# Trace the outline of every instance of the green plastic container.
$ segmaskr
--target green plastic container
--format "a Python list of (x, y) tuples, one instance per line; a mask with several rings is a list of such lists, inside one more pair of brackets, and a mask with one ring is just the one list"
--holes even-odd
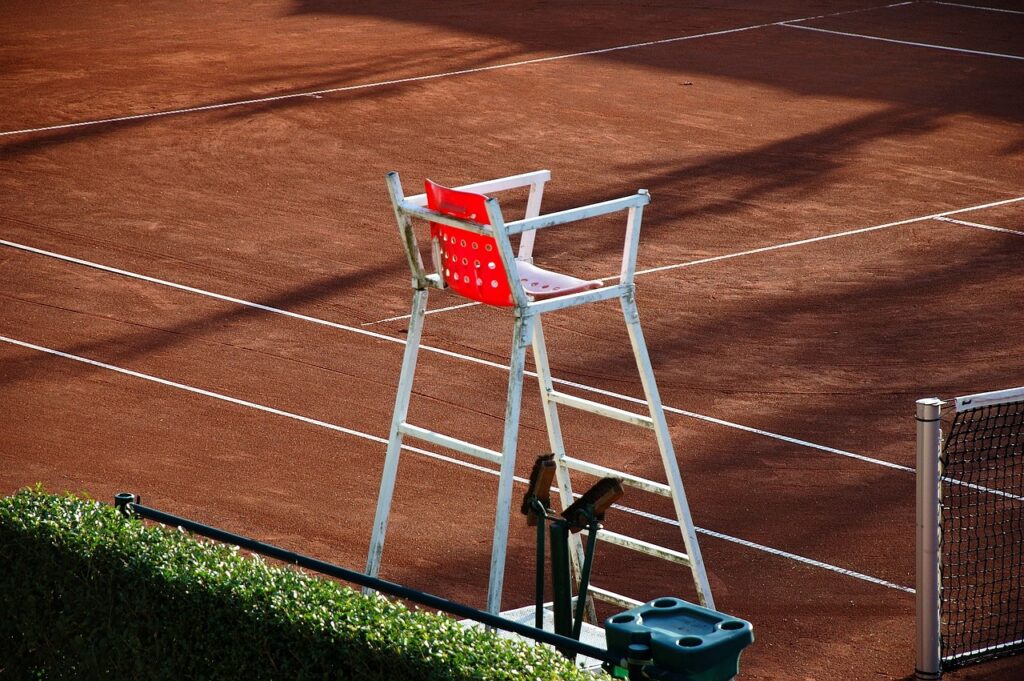
[(604, 622), (608, 650), (626, 658), (630, 644), (638, 643), (650, 645), (653, 665), (683, 676), (693, 681), (727, 681), (738, 674), (740, 653), (754, 641), (752, 626), (749, 622), (672, 597), (663, 597), (610, 617)]

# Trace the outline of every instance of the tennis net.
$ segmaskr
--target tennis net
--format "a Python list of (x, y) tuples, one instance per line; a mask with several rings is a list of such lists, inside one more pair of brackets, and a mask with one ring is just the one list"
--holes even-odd
[[(922, 457), (921, 432), (921, 405), (919, 401), (919, 529), (928, 535), (927, 514), (936, 515), (932, 547), (919, 554), (919, 562), (936, 561), (931, 580), (926, 574), (922, 585), (921, 562), (918, 571), (920, 597), (937, 601), (938, 674), (945, 670), (1024, 652), (1024, 388), (957, 398), (948, 434), (936, 457)], [(938, 424), (942, 403), (934, 400), (933, 422), (935, 430), (934, 443), (939, 444)], [(930, 465), (936, 468), (929, 479), (922, 467)], [(933, 495), (927, 487), (936, 482)], [(928, 604), (923, 615), (928, 619)]]
[(944, 666), (949, 668), (1024, 651), (1024, 390), (958, 398), (954, 418), (942, 451), (941, 533), (942, 559), (941, 577), (943, 630), (942, 655)]

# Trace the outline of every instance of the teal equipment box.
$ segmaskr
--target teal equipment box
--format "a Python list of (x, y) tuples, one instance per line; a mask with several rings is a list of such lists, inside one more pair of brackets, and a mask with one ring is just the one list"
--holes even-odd
[(727, 681), (738, 674), (740, 653), (753, 642), (753, 629), (749, 622), (672, 597), (656, 599), (611, 617), (604, 622), (608, 650), (624, 657), (630, 657), (630, 644), (649, 645), (652, 665), (693, 681)]

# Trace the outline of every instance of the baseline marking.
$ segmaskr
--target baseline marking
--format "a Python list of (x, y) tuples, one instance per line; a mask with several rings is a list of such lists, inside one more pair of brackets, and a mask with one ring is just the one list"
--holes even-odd
[[(405, 339), (391, 336), (241, 299), (111, 267), (0, 239), (1, 245), (135, 279), (251, 308), (366, 336), (378, 340), (405, 345)], [(797, 445), (911, 473), (914, 469), (890, 462), (738, 424), (662, 404), (665, 411), (771, 438)], [(440, 348), (422, 343), (421, 349), (444, 356), (473, 363), (507, 372), (509, 367), (493, 361)], [(552, 377), (554, 383), (632, 403), (647, 404), (641, 399), (558, 378)], [(536, 379), (537, 373), (526, 370), (526, 375)]]
[[(916, 593), (914, 588), (897, 584), (875, 577), (822, 562), (761, 544), (725, 535), (699, 527), (695, 530), (700, 533), (788, 559), (842, 574), (896, 590), (912, 594)], [(678, 527), (679, 524), (677, 520), (656, 515), (648, 512), (613, 504), (613, 508), (658, 522)], [(576, 498), (581, 495), (573, 493)]]
[[(474, 307), (481, 304), (477, 302), (469, 302), (460, 304), (433, 309), (429, 309), (424, 312), (425, 315), (435, 314), (469, 307)], [(411, 315), (404, 314), (359, 324), (363, 327), (371, 326), (394, 321), (409, 319)]]
[[(772, 22), (730, 29), (617, 46), (574, 53), (550, 56), (480, 67), (346, 86), (263, 97), (139, 114), (120, 116), (0, 132), (0, 137), (58, 130), (193, 113), (260, 104), (297, 98), (321, 96), (326, 94), (339, 93), (457, 76), (608, 53), (754, 30), (782, 24), (784, 22)], [(788, 20), (786, 22), (799, 22), (910, 4), (909, 1), (894, 4)]]
[(776, 24), (783, 27), (824, 33), (904, 45), (928, 48), (938, 50), (993, 57), (1015, 60), (1024, 61), (1024, 56), (1006, 54), (952, 47), (940, 45), (892, 39), (862, 34), (838, 31), (815, 27), (798, 25), (791, 22), (780, 22)]
[[(65, 352), (0, 335), (0, 341), (140, 379), (263, 412), (302, 422), (306, 424), (342, 433), (381, 444), (387, 444), (387, 439), (338, 425), (223, 394), (195, 387)], [(696, 527), (697, 532), (747, 547), (886, 587), (913, 594), (913, 589), (857, 572), (714, 531)], [(501, 473), (495, 470), (403, 444), (401, 449), (496, 476)], [(676, 520), (619, 505), (614, 506), (619, 510), (667, 524), (678, 525)], [(522, 484), (528, 484), (529, 480), (516, 476), (515, 481)]]
[[(967, 208), (959, 209), (863, 228), (823, 235), (816, 237), (717, 256), (645, 269), (636, 271), (635, 276), (683, 268), (768, 252), (842, 237), (851, 236), (932, 219), (941, 219), (947, 216), (1004, 205), (1024, 200), (1024, 196), (1013, 198)], [(363, 326), (398, 320), (408, 319), (410, 315), (401, 315), (363, 324)], [(479, 303), (469, 303), (432, 310), (436, 313), (477, 305)], [(600, 278), (602, 282), (616, 280), (618, 275)]]
[(932, 4), (944, 5), (971, 9), (1005, 13), (1024, 15), (1024, 11), (1006, 9), (993, 7), (973, 5), (936, 0), (932, 0)]
[[(735, 423), (665, 405), (663, 404), (664, 411), (673, 413), (751, 433), (793, 444), (834, 454), (912, 474), (917, 474), (914, 468), (814, 443), (809, 442)], [(641, 399), (622, 395), (597, 388), (565, 380), (558, 380), (559, 383), (579, 389), (619, 399), (623, 401), (646, 406), (647, 402)], [(1024, 497), (1014, 495), (1000, 490), (966, 482), (955, 478), (941, 477), (946, 483), (959, 485), (1000, 496), (1011, 498), (1020, 501), (1024, 501)]]
[[(387, 335), (205, 290), (17, 243), (0, 239), (0, 245), (111, 273), (152, 283), (210, 298), (365, 336), (382, 341), (405, 345), (405, 339)], [(913, 468), (835, 448), (830, 447), (676, 408), (669, 405), (662, 405), (665, 411), (804, 447), (914, 474)], [(835, 237), (845, 234), (874, 230), (1003, 205), (1024, 200), (1023, 196), (891, 223), (834, 235), (830, 235), (751, 251), (759, 252)], [(505, 371), (510, 370), (507, 366), (485, 359), (424, 344), (420, 347), (429, 352)], [(552, 377), (554, 383), (574, 387), (583, 391), (603, 395), (618, 400), (640, 404), (645, 403), (638, 398), (558, 378)], [(654, 271), (732, 257), (737, 257), (742, 254), (731, 255), (649, 270)], [(526, 371), (527, 375), (536, 378), (536, 372)]]
[(988, 230), (1003, 233), (1007, 233), (1019, 236), (1024, 236), (1024, 232), (1010, 229), (997, 227), (989, 225), (944, 217), (938, 217), (936, 220), (959, 225)]

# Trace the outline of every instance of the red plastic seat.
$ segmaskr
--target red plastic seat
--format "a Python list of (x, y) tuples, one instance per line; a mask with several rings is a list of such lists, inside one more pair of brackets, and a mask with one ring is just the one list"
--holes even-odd
[[(431, 222), (431, 237), (436, 240), (440, 248), (444, 277), (447, 284), (453, 291), (469, 299), (494, 306), (508, 307), (514, 304), (504, 265), (494, 238), (454, 227)], [(516, 260), (515, 265), (518, 276), (527, 295), (537, 301), (601, 287), (601, 281), (586, 280), (544, 269), (528, 262)], [(485, 225), (490, 224), (485, 205), (487, 197), (481, 194), (451, 189), (426, 179), (425, 184), (428, 207), (441, 213)]]

